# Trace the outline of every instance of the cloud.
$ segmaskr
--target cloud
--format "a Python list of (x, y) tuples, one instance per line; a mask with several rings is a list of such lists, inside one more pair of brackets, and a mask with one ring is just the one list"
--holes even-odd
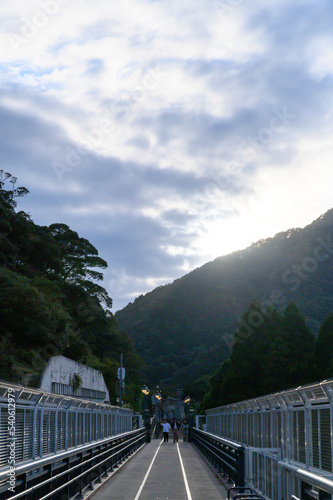
[(224, 2), (198, 0), (194, 8), (191, 0), (126, 0), (114, 3), (104, 0), (94, 2), (54, 0), (50, 3), (17, 0), (16, 4), (0, 5), (3, 22), (0, 29), (0, 60), (2, 91), (0, 99), (0, 143), (3, 168), (18, 177), (18, 183), (30, 189), (30, 195), (19, 202), (19, 207), (28, 211), (37, 224), (64, 222), (92, 242), (110, 264), (104, 282), (115, 297), (115, 310), (136, 295), (173, 279), (213, 258), (289, 227), (305, 225), (331, 207), (332, 107), (333, 38), (331, 30), (332, 4), (327, 0), (316, 3), (306, 0), (300, 6), (285, 0)]

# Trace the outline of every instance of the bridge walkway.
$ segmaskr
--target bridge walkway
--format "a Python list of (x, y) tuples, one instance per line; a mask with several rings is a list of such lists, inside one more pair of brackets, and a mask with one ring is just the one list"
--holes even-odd
[(115, 474), (87, 497), (96, 500), (198, 500), (206, 499), (213, 500), (223, 500), (227, 498), (225, 489), (205, 462), (191, 444), (182, 442), (176, 443), (171, 442), (165, 443), (158, 438), (146, 445)]

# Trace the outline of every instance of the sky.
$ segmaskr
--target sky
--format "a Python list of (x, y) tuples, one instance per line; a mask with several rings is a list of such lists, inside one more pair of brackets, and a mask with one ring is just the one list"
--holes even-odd
[(113, 299), (113, 312), (156, 287), (170, 282), (211, 260), (293, 227), (304, 227), (332, 207), (333, 109), (333, 4), (331, 0), (181, 0), (14, 0), (0, 1), (0, 84), (0, 168), (18, 178), (16, 186), (25, 186), (31, 193), (18, 201), (18, 209), (28, 212), (36, 224), (65, 223), (93, 244), (108, 264), (102, 284)]

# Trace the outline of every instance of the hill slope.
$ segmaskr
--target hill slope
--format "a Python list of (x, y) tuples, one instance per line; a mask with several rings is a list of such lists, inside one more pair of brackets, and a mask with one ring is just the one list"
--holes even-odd
[(333, 208), (303, 229), (292, 229), (256, 243), (247, 248), (216, 259), (210, 262), (168, 285), (159, 287), (146, 295), (138, 298), (116, 314), (118, 325), (134, 338), (139, 354), (144, 357), (148, 367), (147, 380), (157, 384), (185, 385), (204, 375), (212, 374), (216, 367), (231, 354), (226, 341), (225, 332), (233, 333), (237, 326), (237, 320), (254, 300), (259, 301), (263, 306), (273, 304), (281, 311), (290, 301), (294, 302), (306, 318), (311, 330), (315, 333), (333, 306)]
[[(11, 174), (0, 170), (0, 379), (31, 385), (37, 385), (41, 374), (51, 356), (62, 355), (101, 371), (108, 386), (112, 402), (116, 402), (118, 394), (116, 387), (120, 355), (123, 354), (127, 364), (127, 369), (125, 402), (139, 407), (138, 397), (140, 390), (138, 380), (143, 361), (137, 356), (133, 340), (121, 331), (109, 309), (112, 301), (107, 292), (98, 282), (103, 280), (102, 270), (108, 265), (98, 254), (98, 250), (87, 240), (64, 224), (56, 223), (49, 226), (37, 226), (26, 212), (17, 211), (17, 199), (29, 193), (25, 187), (14, 188), (15, 182)], [(10, 183), (14, 186), (10, 190), (5, 187)]]

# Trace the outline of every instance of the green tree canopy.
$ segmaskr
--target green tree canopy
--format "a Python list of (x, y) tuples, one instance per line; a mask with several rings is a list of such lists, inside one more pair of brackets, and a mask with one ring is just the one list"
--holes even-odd
[(260, 305), (253, 303), (243, 315), (229, 361), (222, 364), (210, 381), (210, 389), (202, 404), (204, 408), (223, 405), (259, 396), (293, 387), (313, 381), (315, 374), (315, 338), (307, 326), (304, 319), (295, 304), (289, 304), (282, 315), (275, 310), (263, 311)]
[(103, 280), (103, 274), (94, 268), (107, 269), (107, 262), (98, 256), (98, 250), (86, 239), (79, 236), (78, 233), (70, 229), (67, 225), (58, 223), (49, 226), (52, 235), (60, 250), (60, 254), (61, 268), (59, 273), (66, 282), (72, 284), (77, 284), (84, 288), (89, 293), (97, 297), (104, 302), (107, 307), (112, 308), (112, 300), (105, 289), (93, 282)]
[(333, 357), (333, 313), (329, 314), (321, 326), (317, 339), (316, 348), (316, 354), (318, 367), (318, 371), (320, 378), (333, 377), (332, 363)]
[[(39, 375), (51, 356), (61, 354), (100, 370), (105, 376), (114, 404), (116, 396), (116, 375), (121, 353), (127, 369), (125, 400), (134, 404), (143, 363), (136, 352), (133, 340), (120, 329), (110, 310), (112, 301), (106, 290), (97, 283), (103, 279), (102, 269), (107, 267), (106, 261), (99, 257), (97, 249), (87, 240), (64, 224), (53, 224), (49, 227), (36, 225), (28, 214), (22, 211), (16, 211), (17, 199), (29, 192), (24, 188), (15, 188), (16, 178), (0, 170), (0, 375), (2, 379), (19, 381), (21, 377)], [(9, 182), (13, 186), (6, 190)]]

